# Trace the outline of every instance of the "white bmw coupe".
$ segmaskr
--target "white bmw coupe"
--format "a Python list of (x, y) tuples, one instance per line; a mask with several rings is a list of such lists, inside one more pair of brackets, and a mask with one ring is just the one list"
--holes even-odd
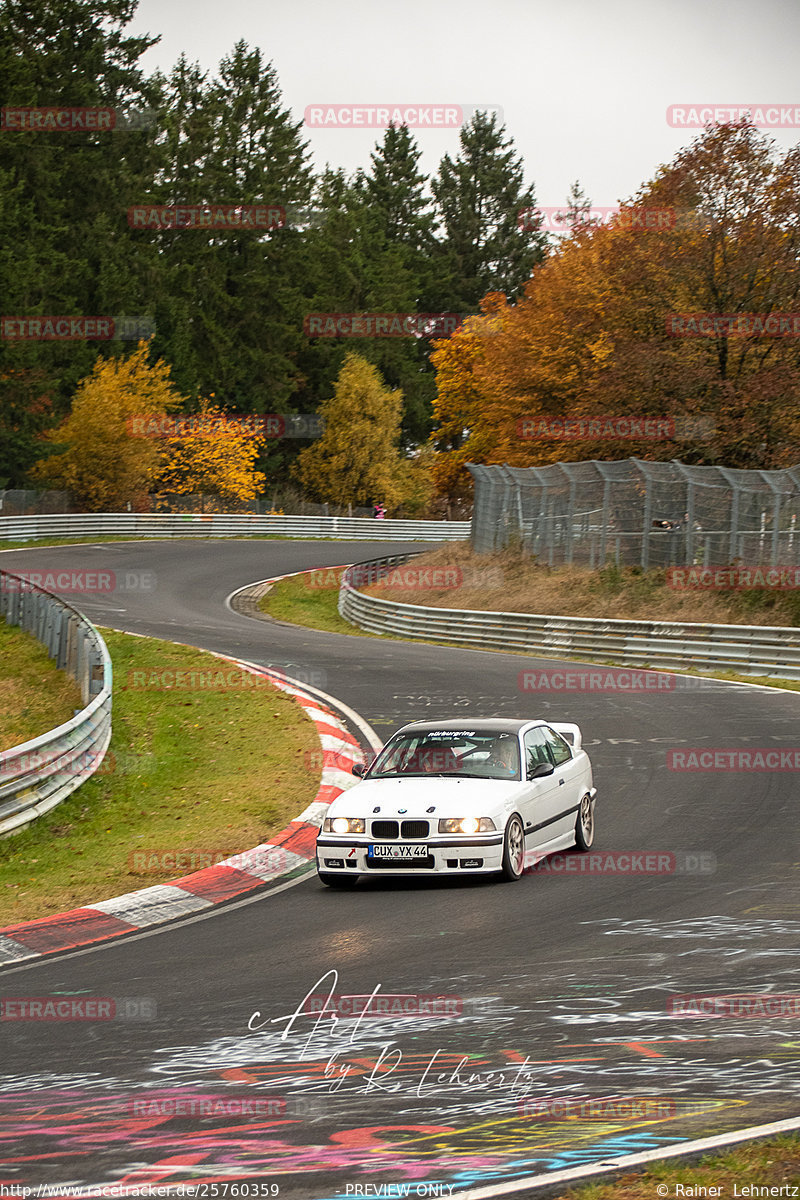
[(369, 766), (357, 764), (352, 770), (362, 780), (331, 802), (315, 845), (319, 880), (332, 887), (347, 887), (368, 876), (500, 874), (507, 880), (518, 881), (525, 868), (551, 853), (574, 845), (583, 852), (593, 844), (595, 799), (591, 763), (581, 744), (581, 731), (576, 724), (549, 724), (541, 720), (463, 719), (409, 723), (394, 734)]

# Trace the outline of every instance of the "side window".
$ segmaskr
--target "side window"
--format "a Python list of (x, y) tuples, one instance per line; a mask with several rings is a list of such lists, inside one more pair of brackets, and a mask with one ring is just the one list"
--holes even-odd
[(558, 766), (568, 761), (572, 758), (572, 752), (568, 743), (557, 733), (548, 727), (544, 727), (542, 731), (547, 743), (553, 763)]
[(526, 777), (528, 776), (533, 768), (540, 763), (550, 763), (551, 759), (549, 754), (542, 727), (537, 727), (526, 732), (523, 739), (525, 754)]

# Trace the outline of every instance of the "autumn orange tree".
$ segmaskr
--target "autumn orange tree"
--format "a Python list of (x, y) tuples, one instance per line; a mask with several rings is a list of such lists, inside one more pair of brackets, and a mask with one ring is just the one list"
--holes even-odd
[(183, 495), (200, 495), (202, 509), (204, 497), (208, 494), (230, 503), (241, 504), (252, 503), (263, 489), (266, 476), (254, 467), (264, 438), (253, 435), (251, 426), (213, 403), (211, 398), (201, 398), (198, 411), (185, 419), (186, 430), (165, 439), (160, 463), (153, 473), (152, 482), (156, 492)]
[(149, 483), (160, 458), (160, 449), (155, 440), (132, 436), (133, 423), (142, 418), (160, 419), (181, 405), (184, 401), (171, 382), (169, 366), (161, 360), (149, 363), (147, 342), (142, 341), (129, 357), (98, 359), (92, 372), (78, 384), (69, 415), (45, 440), (53, 453), (39, 459), (30, 472), (34, 480), (46, 485), (70, 490), (75, 504), (90, 511), (112, 511), (129, 505), (137, 509), (146, 506)]
[(487, 421), (483, 412), (484, 397), (476, 374), (482, 361), (486, 337), (499, 332), (502, 327), (501, 311), (506, 307), (506, 297), (499, 293), (491, 293), (480, 303), (486, 318), (469, 317), (455, 335), (435, 342), (429, 359), (436, 370), (437, 393), (434, 403), (434, 415), (437, 420), (437, 428), (431, 439), (437, 449), (431, 465), (432, 477), (438, 493), (457, 504), (470, 489), (471, 483), (464, 464), (469, 461), (487, 462), (495, 461), (501, 434), (497, 421)]
[[(433, 358), (437, 371), (437, 482), (445, 489), (463, 485), (465, 460), (531, 465), (562, 460), (640, 456), (749, 467), (782, 466), (798, 460), (799, 338), (714, 334), (700, 337), (671, 336), (672, 314), (796, 313), (800, 305), (800, 146), (778, 157), (771, 141), (746, 122), (710, 128), (657, 174), (609, 225), (580, 224), (534, 272), (524, 299), (512, 307), (500, 297), (489, 297), (490, 309), (436, 348)], [(541, 436), (525, 437), (519, 422), (538, 418), (607, 416), (662, 416), (674, 422), (673, 436), (657, 441), (572, 441)]]

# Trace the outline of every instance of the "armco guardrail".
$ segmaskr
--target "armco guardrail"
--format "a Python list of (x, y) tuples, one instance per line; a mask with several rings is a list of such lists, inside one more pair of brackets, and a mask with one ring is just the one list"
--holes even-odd
[(270, 536), (288, 538), (325, 538), (371, 540), (420, 540), (443, 541), (468, 539), (470, 532), (470, 522), (429, 521), (312, 516), (233, 514), (177, 514), (99, 513), (95, 514), (59, 514), (0, 518), (0, 540), (35, 540), (47, 537), (91, 537), (113, 535), (135, 538), (186, 536)]
[(351, 623), (370, 632), (535, 655), (555, 659), (573, 659), (668, 669), (730, 670), (745, 675), (800, 679), (800, 628), (609, 620), (488, 611), (446, 609), (392, 602), (360, 592), (354, 584), (373, 583), (413, 555), (404, 554), (355, 564), (344, 573), (339, 595), (339, 613)]
[(36, 738), (0, 753), (0, 836), (15, 832), (60, 803), (98, 768), (107, 749), (111, 734), (112, 670), (108, 650), (98, 632), (82, 614), (52, 594), (11, 573), (0, 571), (0, 613), (8, 624), (17, 625), (36, 636), (59, 666), (69, 672), (78, 682), (84, 707), (71, 720)]

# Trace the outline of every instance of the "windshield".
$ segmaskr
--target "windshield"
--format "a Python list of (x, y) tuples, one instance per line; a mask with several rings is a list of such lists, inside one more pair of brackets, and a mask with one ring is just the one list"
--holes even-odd
[(380, 753), (369, 773), (370, 778), (382, 777), (435, 776), (472, 777), (511, 780), (520, 778), (518, 740), (516, 736), (499, 730), (438, 730), (433, 729), (399, 734), (390, 740)]

